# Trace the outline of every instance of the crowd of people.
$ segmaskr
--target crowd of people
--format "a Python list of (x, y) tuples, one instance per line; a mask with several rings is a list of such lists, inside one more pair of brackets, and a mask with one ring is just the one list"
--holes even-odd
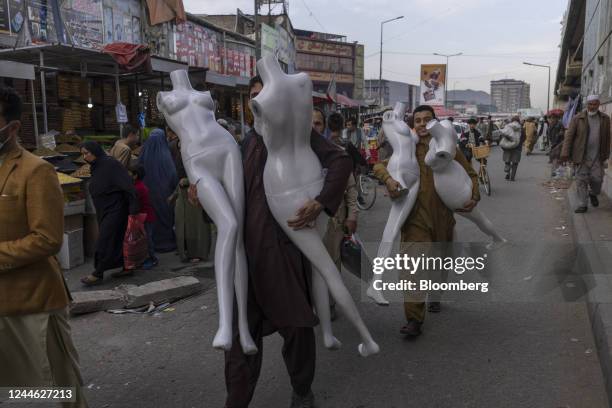
[[(76, 387), (78, 406), (88, 406), (80, 390), (81, 381), (77, 353), (72, 343), (66, 309), (71, 299), (55, 257), (62, 243), (63, 196), (53, 167), (20, 147), (17, 140), (20, 129), (21, 100), (14, 90), (0, 86), (0, 222), (8, 227), (0, 230), (0, 322), (0, 329), (11, 335), (0, 335), (0, 383), (4, 385), (49, 384)], [(138, 129), (126, 125), (122, 137), (107, 154), (97, 142), (83, 142), (80, 151), (93, 170), (88, 189), (94, 201), (99, 228), (93, 273), (82, 278), (83, 285), (100, 285), (107, 270), (117, 269), (116, 278), (135, 272), (124, 267), (122, 244), (130, 215), (143, 214), (149, 249), (141, 269), (150, 269), (158, 265), (157, 253), (176, 251), (184, 262), (196, 262), (209, 258), (212, 223), (197, 201), (197, 187), (189, 182), (181, 157), (181, 140), (168, 126), (155, 129), (145, 141), (137, 158), (133, 153), (140, 138)], [(310, 297), (311, 264), (285, 234), (269, 210), (262, 182), (267, 153), (263, 139), (251, 125), (243, 140), (233, 134), (242, 149), (246, 204), (244, 236), (249, 272), (248, 306), (249, 330), (260, 352), (250, 356), (243, 353), (236, 329), (232, 349), (224, 354), (228, 407), (247, 407), (253, 395), (262, 363), (262, 338), (276, 331), (285, 339), (282, 351), (293, 389), (291, 407), (314, 407), (313, 383), (316, 355), (314, 328), (318, 323)], [(323, 211), (330, 217), (323, 242), (340, 271), (342, 240), (358, 231), (358, 197), (354, 172), (358, 166), (367, 164), (367, 141), (372, 131), (358, 127), (358, 118), (313, 109), (311, 147), (326, 171), (320, 195), (304, 204), (287, 223), (291, 229), (309, 228)], [(574, 164), (580, 205), (575, 212), (587, 212), (588, 201), (596, 208), (603, 175), (603, 163), (610, 156), (610, 117), (599, 110), (599, 97), (588, 96), (586, 110), (573, 117), (566, 131), (561, 122), (561, 111), (551, 111), (538, 127), (536, 120), (513, 117), (500, 131), (507, 180), (514, 180), (522, 151), (531, 154), (540, 136), (545, 138), (553, 174), (565, 162)], [(423, 104), (404, 119), (418, 138), (416, 156), (420, 170), (420, 183), (415, 206), (401, 228), (401, 252), (429, 252), (432, 243), (452, 243), (455, 215), (437, 195), (432, 174), (424, 162), (432, 137), (426, 124), (437, 117), (433, 108)], [(471, 147), (492, 143), (494, 125), (491, 118), (468, 120), (468, 128), (458, 136), (456, 159), (473, 181), (472, 197), (457, 211), (470, 212), (480, 203), (478, 177), (472, 166)], [(406, 291), (404, 306), (406, 321), (399, 330), (403, 335), (415, 337), (422, 333), (426, 312), (441, 312), (440, 294)], [(397, 198), (401, 188), (386, 169), (387, 159), (382, 156), (373, 167), (374, 176), (386, 187), (390, 199)], [(250, 98), (255, 98), (265, 85), (260, 77), (253, 77), (249, 85)], [(378, 130), (379, 145), (384, 146), (384, 133)], [(51, 369), (36, 362), (49, 360)]]

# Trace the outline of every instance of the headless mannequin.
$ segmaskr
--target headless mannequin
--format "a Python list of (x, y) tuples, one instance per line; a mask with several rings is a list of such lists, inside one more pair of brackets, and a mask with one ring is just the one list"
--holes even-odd
[[(472, 199), (472, 181), (463, 167), (454, 160), (456, 152), (456, 134), (451, 123), (447, 120), (440, 122), (433, 120), (427, 124), (427, 129), (432, 136), (429, 150), (425, 158), (425, 163), (434, 171), (434, 184), (437, 194), (448, 208), (454, 211), (463, 208), (465, 204)], [(492, 223), (477, 207), (470, 212), (456, 212), (460, 215), (475, 223), (481, 231), (492, 238), (494, 242), (505, 242), (506, 240), (499, 235)]]
[[(417, 198), (420, 182), (419, 178), (420, 174), (419, 167), (416, 157), (416, 148), (417, 138), (403, 120), (406, 109), (405, 104), (397, 102), (393, 111), (387, 111), (383, 116), (383, 131), (393, 149), (393, 153), (388, 162), (387, 169), (391, 177), (400, 183), (403, 189), (408, 189), (408, 193), (392, 201), (391, 208), (378, 251), (377, 257), (387, 258), (391, 253), (394, 241), (396, 240), (405, 221), (412, 210)], [(367, 290), (367, 295), (380, 305), (388, 305), (389, 303), (384, 297), (381, 291), (375, 289), (371, 281)]]
[(214, 222), (219, 232), (215, 250), (215, 274), (217, 285), (219, 308), (219, 328), (213, 340), (213, 347), (227, 351), (231, 350), (234, 293), (237, 301), (240, 341), (244, 354), (255, 354), (258, 350), (249, 332), (247, 317), (247, 301), (248, 281), (246, 257), (243, 238), (244, 200), (244, 180), (240, 150), (233, 137), (216, 122), (214, 115), (214, 103), (209, 92), (199, 92), (192, 89), (186, 70), (178, 70), (171, 73), (173, 92), (158, 92), (157, 104), (169, 125), (179, 137), (181, 142), (181, 153), (186, 173), (191, 184), (196, 184), (201, 205)]
[(310, 146), (310, 141), (312, 118), (312, 83), (307, 74), (286, 75), (281, 69), (276, 59), (270, 55), (258, 60), (257, 67), (264, 83), (263, 90), (250, 102), (255, 121), (255, 129), (262, 137), (267, 149), (268, 155), (264, 170), (264, 185), (267, 201), (272, 214), (287, 235), (313, 265), (312, 287), (313, 297), (323, 334), (325, 346), (332, 349), (339, 348), (340, 342), (332, 335), (328, 292), (330, 292), (345, 315), (356, 327), (363, 341), (358, 348), (360, 355), (365, 356), (378, 353), (379, 347), (372, 338), (322, 241), (327, 223), (327, 216), (321, 215), (316, 221), (316, 228), (307, 228), (295, 231), (287, 225), (287, 220), (291, 219), (299, 208), (309, 199), (314, 199), (321, 191), (324, 181), (321, 164)]

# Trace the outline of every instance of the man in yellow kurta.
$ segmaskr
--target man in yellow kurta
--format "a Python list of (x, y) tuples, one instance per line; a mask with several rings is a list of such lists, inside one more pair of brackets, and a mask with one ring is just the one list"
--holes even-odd
[[(425, 157), (429, 149), (429, 144), (431, 137), (425, 125), (435, 117), (434, 109), (429, 106), (423, 105), (416, 108), (413, 112), (415, 131), (419, 138), (416, 148), (416, 154), (420, 171), (420, 184), (417, 199), (411, 212), (401, 229), (401, 241), (400, 250), (403, 254), (410, 250), (415, 250), (415, 242), (418, 248), (431, 248), (431, 243), (449, 242), (453, 241), (453, 233), (455, 222), (453, 211), (446, 207), (436, 192), (434, 185), (433, 172), (431, 168), (425, 165)], [(403, 334), (411, 336), (417, 336), (421, 334), (421, 327), (425, 317), (425, 300), (426, 294), (418, 291), (406, 291), (404, 307), (407, 324), (399, 331)], [(472, 180), (473, 186), (472, 199), (459, 211), (470, 212), (476, 205), (480, 198), (477, 174), (468, 162), (460, 149), (457, 149), (455, 159), (465, 169)], [(392, 199), (397, 198), (400, 184), (390, 176), (386, 168), (387, 162), (375, 164), (374, 169), (375, 177), (384, 182)], [(440, 312), (440, 306), (439, 301), (429, 301), (429, 312)]]

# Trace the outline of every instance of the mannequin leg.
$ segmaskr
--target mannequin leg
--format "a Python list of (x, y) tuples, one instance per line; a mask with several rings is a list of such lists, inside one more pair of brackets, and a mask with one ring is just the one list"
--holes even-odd
[(493, 224), (478, 208), (474, 208), (470, 213), (457, 212), (456, 214), (460, 215), (468, 219), (477, 225), (480, 230), (484, 233), (492, 238), (494, 242), (505, 242), (506, 240), (498, 234)]
[(359, 345), (359, 351), (362, 356), (367, 356), (371, 354), (375, 354), (379, 352), (379, 346), (375, 343), (362, 319), (350, 294), (344, 284), (335, 265), (326, 250), (317, 232), (313, 229), (296, 231), (286, 228), (285, 231), (296, 245), (319, 272), (325, 281), (334, 299), (344, 314), (357, 329), (362, 339), (363, 343)]
[[(377, 257), (387, 258), (391, 253), (393, 244), (397, 238), (404, 223), (413, 208), (418, 193), (419, 185), (419, 181), (411, 187), (407, 196), (403, 199), (399, 199), (393, 202), (378, 251)], [(382, 291), (376, 290), (373, 286), (374, 276), (369, 283), (366, 294), (379, 305), (389, 305), (389, 302), (383, 297)]]
[(237, 241), (238, 225), (232, 205), (221, 183), (206, 172), (201, 178), (197, 186), (199, 200), (204, 209), (214, 222), (217, 227), (218, 235), (215, 251), (215, 276), (217, 285), (219, 309), (219, 328), (213, 340), (213, 347), (227, 351), (231, 350), (232, 342), (232, 322), (234, 291), (235, 250)]
[(237, 221), (235, 261), (234, 289), (237, 303), (238, 321), (238, 325), (240, 336), (240, 342), (244, 353), (248, 355), (257, 353), (257, 348), (249, 331), (247, 315), (248, 277), (248, 271), (244, 241), (244, 216), (245, 212), (244, 183), (241, 158), (237, 155), (228, 155), (226, 164), (227, 168), (224, 177), (224, 186), (234, 210), (235, 216)]
[(317, 315), (319, 319), (325, 347), (332, 350), (336, 350), (340, 348), (342, 344), (338, 339), (334, 337), (332, 328), (329, 297), (329, 293), (327, 285), (321, 274), (317, 269), (313, 267), (312, 280), (312, 292), (313, 300)]

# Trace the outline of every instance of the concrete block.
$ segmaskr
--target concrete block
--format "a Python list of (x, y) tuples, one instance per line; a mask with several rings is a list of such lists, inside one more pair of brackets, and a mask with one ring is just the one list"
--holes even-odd
[(162, 280), (148, 283), (137, 287), (129, 287), (126, 292), (127, 296), (127, 303), (126, 307), (131, 308), (143, 306), (153, 302), (157, 304), (187, 297), (196, 293), (202, 290), (202, 286), (200, 282), (197, 278), (190, 276), (182, 276), (174, 278)]
[(127, 299), (125, 295), (120, 292), (113, 290), (101, 290), (97, 291), (86, 291), (72, 292), (73, 302), (70, 307), (70, 313), (73, 315), (89, 313), (111, 309), (124, 308), (127, 303)]

